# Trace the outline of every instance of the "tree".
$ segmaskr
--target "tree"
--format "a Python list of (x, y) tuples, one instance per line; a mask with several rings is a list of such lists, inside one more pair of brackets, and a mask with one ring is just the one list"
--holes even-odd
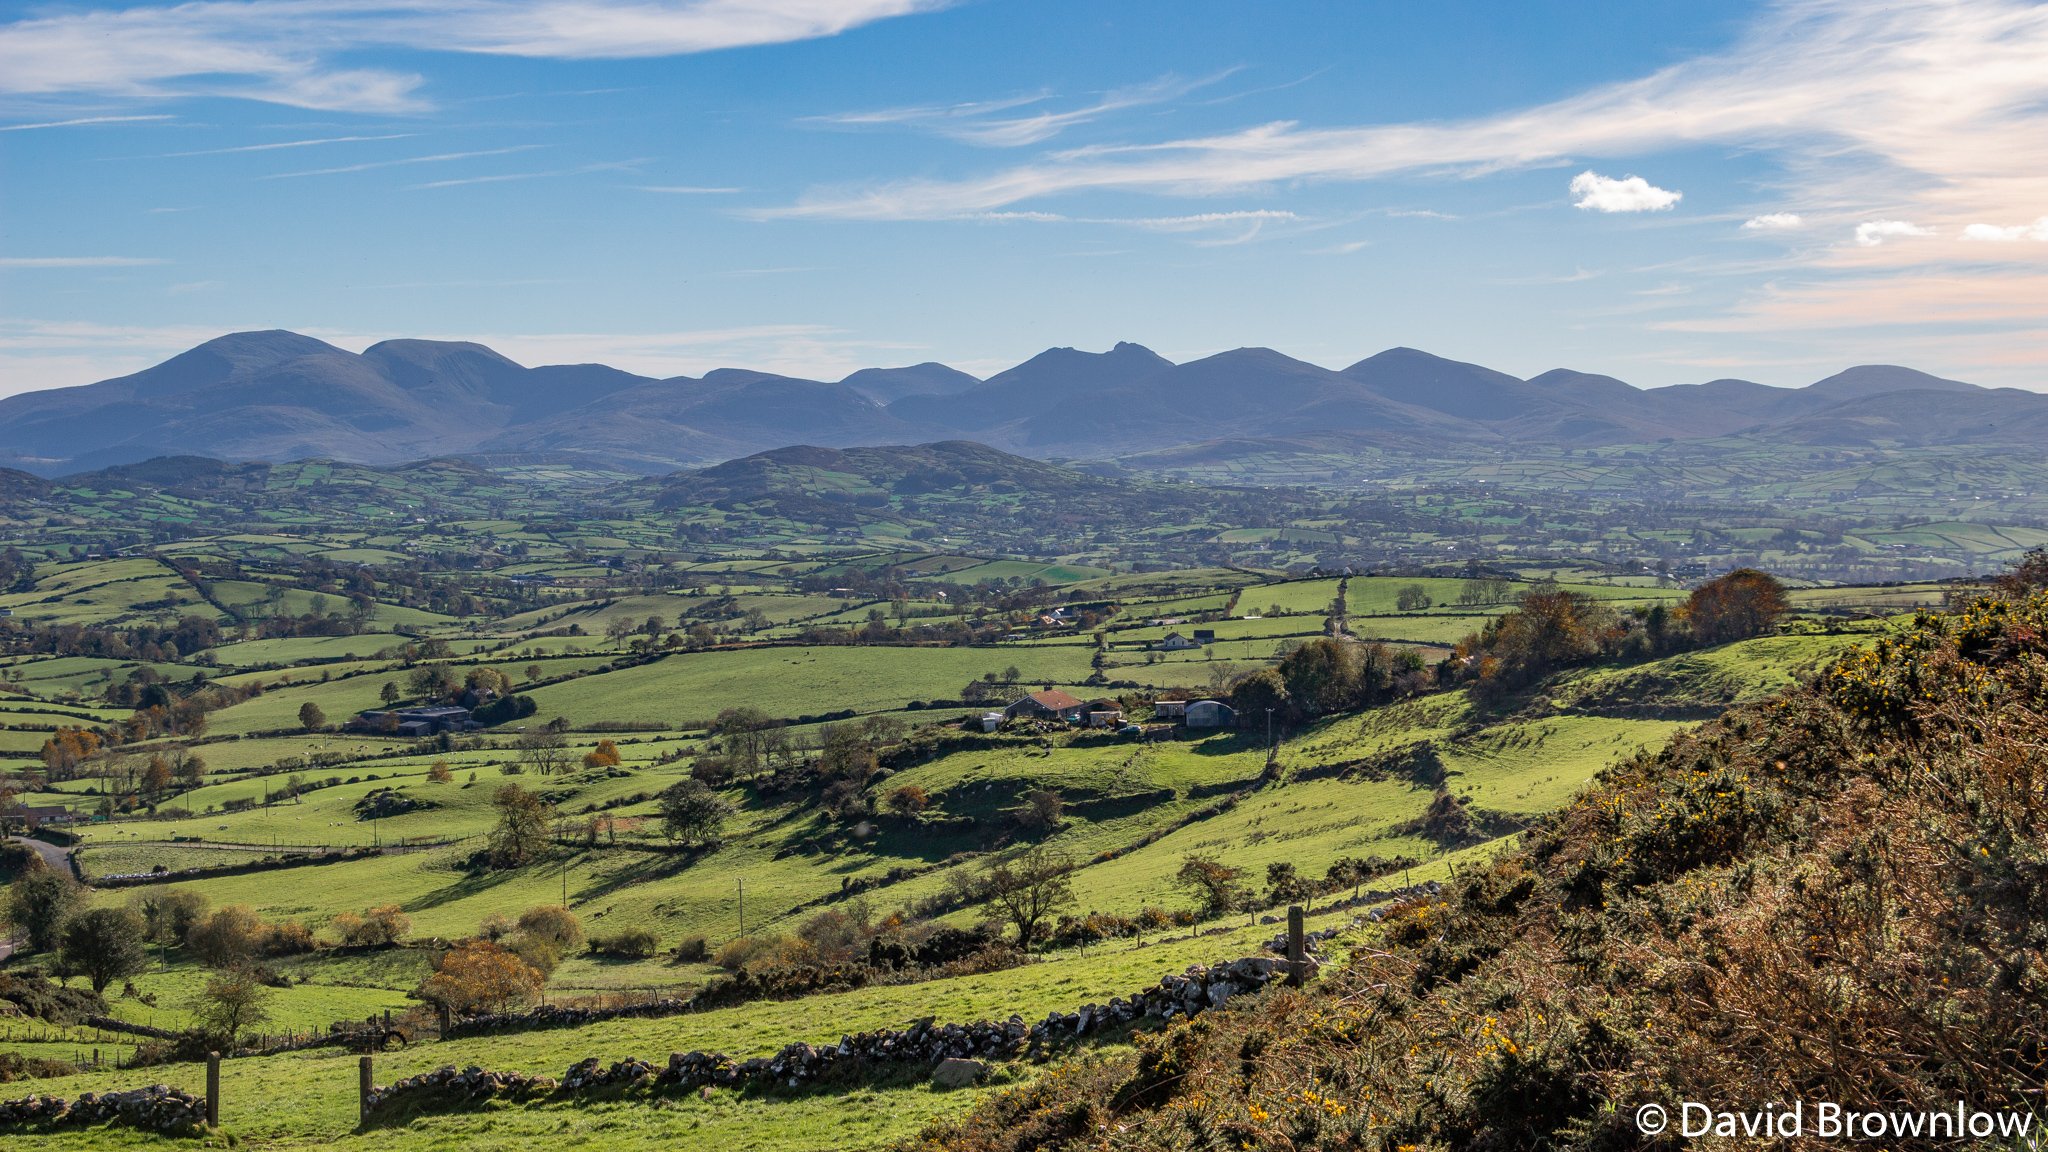
[(411, 926), (409, 918), (395, 904), (369, 908), (361, 915), (349, 912), (338, 913), (329, 923), (343, 944), (350, 947), (373, 947), (394, 944), (408, 934)]
[(81, 764), (99, 753), (104, 742), (98, 733), (81, 728), (60, 726), (43, 744), (40, 753), (49, 777), (53, 780), (68, 780), (76, 775)]
[(1789, 606), (1783, 587), (1773, 576), (1755, 569), (1744, 568), (1732, 571), (1695, 589), (1687, 601), (1685, 615), (1697, 640), (1704, 644), (1720, 644), (1756, 637), (1771, 631)]
[(521, 737), (517, 745), (522, 761), (540, 775), (552, 775), (567, 768), (570, 755), (564, 737), (558, 732), (544, 728), (539, 731), (529, 733)]
[(500, 787), (493, 796), (493, 803), (498, 812), (498, 822), (489, 836), (488, 851), (493, 866), (509, 868), (526, 864), (546, 848), (549, 822), (553, 815), (553, 808), (538, 795), (515, 784), (507, 784)]
[(416, 993), (423, 999), (445, 1006), (457, 1014), (500, 1010), (510, 1004), (537, 997), (544, 983), (544, 974), (510, 950), (487, 940), (473, 940), (449, 950), (437, 960), (434, 972), (426, 978)]
[(241, 1033), (266, 1021), (269, 1017), (267, 1003), (272, 993), (249, 969), (237, 967), (211, 977), (191, 1009), (203, 1034), (226, 1049), (232, 1049)]
[(179, 783), (188, 790), (197, 788), (202, 784), (206, 766), (204, 760), (196, 754), (188, 753), (179, 753), (173, 766)]
[(1006, 920), (1017, 930), (1019, 946), (1028, 948), (1038, 936), (1043, 922), (1060, 910), (1074, 904), (1071, 876), (1073, 866), (1072, 859), (1039, 843), (1012, 857), (990, 861), (983, 872), (983, 888), (989, 900)]
[(1213, 917), (1238, 907), (1243, 901), (1243, 894), (1239, 883), (1240, 871), (1213, 858), (1196, 854), (1186, 855), (1174, 880), (1197, 900), (1202, 914)]
[(101, 993), (113, 980), (126, 978), (144, 970), (148, 963), (143, 920), (128, 908), (96, 908), (79, 913), (65, 923), (61, 935), (60, 957), (66, 968), (86, 976), (95, 993)]
[(607, 738), (599, 741), (594, 750), (583, 757), (583, 764), (586, 769), (592, 769), (618, 766), (621, 762), (621, 756), (615, 742)]
[(46, 868), (38, 856), (36, 865), (20, 874), (10, 886), (7, 920), (26, 934), (31, 950), (52, 951), (59, 946), (63, 924), (84, 905), (85, 893), (70, 876)]
[(673, 841), (688, 841), (715, 842), (733, 811), (732, 805), (701, 781), (690, 779), (670, 786), (659, 795), (658, 801), (662, 819), (663, 834)]
[(382, 703), (388, 707), (396, 704), (402, 696), (402, 692), (397, 683), (387, 680), (380, 689), (379, 696)]
[(250, 908), (240, 905), (223, 906), (191, 925), (186, 935), (186, 944), (205, 965), (218, 969), (229, 969), (246, 965), (254, 955), (263, 926), (261, 920)]
[(516, 928), (519, 934), (551, 944), (558, 953), (570, 951), (584, 940), (584, 932), (579, 919), (569, 908), (558, 905), (543, 905), (527, 909), (517, 919)]
[(1237, 682), (1230, 694), (1229, 702), (1240, 717), (1247, 721), (1256, 720), (1262, 724), (1268, 708), (1283, 716), (1289, 711), (1291, 704), (1287, 684), (1276, 670), (1268, 668), (1251, 673)]
[(1314, 895), (1314, 887), (1298, 875), (1294, 863), (1282, 861), (1270, 863), (1266, 869), (1267, 889), (1266, 902), (1270, 905), (1292, 904), (1304, 900)]
[(311, 732), (322, 730), (327, 725), (327, 717), (318, 704), (312, 701), (305, 701), (298, 710), (299, 725), (306, 731)]
[(1038, 789), (1030, 792), (1024, 797), (1024, 805), (1018, 816), (1019, 823), (1027, 829), (1042, 834), (1054, 831), (1058, 826), (1064, 811), (1064, 800), (1057, 792), (1049, 789)]
[(430, 767), (427, 774), (427, 779), (434, 783), (446, 783), (452, 781), (452, 771), (448, 763), (443, 760), (436, 760)]
[(2019, 599), (2034, 591), (2048, 587), (2048, 550), (2038, 546), (2029, 551), (2006, 572), (1994, 582), (1994, 589), (2001, 595), (2014, 599)]
[(414, 695), (430, 702), (452, 696), (460, 687), (460, 683), (451, 669), (444, 665), (435, 664), (416, 668), (410, 675), (410, 685)]
[(926, 810), (930, 802), (929, 797), (925, 790), (916, 785), (904, 785), (890, 791), (885, 798), (884, 805), (891, 812), (904, 817), (916, 817)]
[(1429, 608), (1432, 604), (1432, 600), (1423, 585), (1410, 583), (1397, 590), (1396, 599), (1397, 610), (1404, 612), (1417, 611)]
[(174, 778), (172, 767), (161, 755), (152, 755), (143, 773), (142, 786), (145, 793), (152, 798), (160, 797), (169, 790)]
[(877, 763), (874, 748), (859, 730), (849, 725), (826, 725), (819, 731), (822, 743), (818, 765), (819, 775), (829, 781), (845, 781), (862, 787), (876, 769)]
[(130, 906), (142, 920), (147, 940), (169, 946), (184, 946), (189, 931), (206, 912), (208, 901), (203, 894), (188, 889), (148, 887), (141, 890), (130, 899)]

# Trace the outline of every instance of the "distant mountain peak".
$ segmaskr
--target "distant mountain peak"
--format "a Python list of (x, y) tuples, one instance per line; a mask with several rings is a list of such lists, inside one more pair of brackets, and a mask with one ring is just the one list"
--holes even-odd
[(98, 383), (0, 398), (0, 464), (54, 476), (131, 463), (177, 451), (234, 460), (282, 461), (319, 457), (376, 465), (461, 454), (584, 454), (639, 471), (661, 472), (793, 445), (788, 458), (856, 454), (845, 466), (906, 479), (915, 487), (942, 473), (1018, 477), (1015, 464), (973, 454), (1027, 449), (1039, 457), (1101, 461), (1224, 442), (1414, 445), (1455, 441), (1511, 445), (1614, 445), (1738, 436), (1817, 444), (2034, 444), (2048, 432), (2048, 397), (2009, 389), (1991, 390), (1893, 365), (1859, 364), (1802, 389), (1734, 381), (1640, 390), (1610, 376), (1556, 369), (1529, 380), (1407, 346), (1391, 347), (1337, 372), (1266, 347), (1238, 347), (1178, 365), (1137, 342), (1118, 341), (1105, 351), (1052, 347), (984, 381), (937, 362), (861, 370), (832, 383), (737, 367), (658, 380), (595, 364), (525, 367), (480, 343), (387, 339), (358, 354), (292, 331), (258, 330), (224, 334), (141, 372)]
[(1901, 391), (1979, 392), (1983, 390), (1976, 385), (1935, 376), (1921, 371), (1896, 365), (1878, 364), (1855, 365), (1808, 386), (1808, 392), (1833, 399), (1854, 399)]

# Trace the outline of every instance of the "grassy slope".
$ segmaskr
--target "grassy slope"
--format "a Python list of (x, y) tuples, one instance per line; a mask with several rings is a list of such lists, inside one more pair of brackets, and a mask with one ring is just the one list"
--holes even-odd
[[(1746, 707), (1619, 765), (1486, 866), (1464, 871), (1439, 899), (1410, 901), (1356, 941), (1351, 962), (1305, 993), (1272, 992), (1238, 1011), (1173, 1031), (1144, 1063), (1121, 1059), (993, 1098), (963, 1123), (930, 1131), (918, 1147), (988, 1152), (1057, 1149), (1553, 1147), (1584, 1150), (1640, 1146), (1631, 1118), (1641, 1102), (1807, 1099), (1909, 1111), (1972, 1106), (2037, 1112), (2038, 1033), (2048, 1024), (2040, 991), (2042, 882), (2037, 748), (2048, 726), (2048, 684), (2042, 662), (2048, 594), (2017, 607), (1980, 606), (1848, 657), (1818, 682)], [(1899, 1139), (1897, 1148), (1950, 1146)]]

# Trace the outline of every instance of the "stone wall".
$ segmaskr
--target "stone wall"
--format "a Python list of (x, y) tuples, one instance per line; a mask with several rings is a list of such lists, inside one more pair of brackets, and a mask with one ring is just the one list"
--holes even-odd
[[(939, 1064), (947, 1060), (1002, 1059), (1040, 1055), (1055, 1047), (1135, 1022), (1194, 1016), (1286, 977), (1286, 961), (1259, 956), (1194, 967), (1128, 997), (1051, 1014), (1032, 1024), (1013, 1014), (1007, 1021), (939, 1024), (927, 1017), (904, 1029), (887, 1029), (849, 1035), (832, 1045), (790, 1044), (773, 1055), (737, 1061), (722, 1052), (673, 1052), (664, 1067), (633, 1057), (608, 1063), (593, 1056), (570, 1067), (560, 1079), (448, 1066), (373, 1091), (372, 1111), (415, 1100), (432, 1107), (451, 1107), (474, 1101), (633, 1088), (686, 1092), (708, 1087), (800, 1087), (840, 1068)], [(1310, 974), (1318, 963), (1311, 955)]]
[(83, 1094), (71, 1101), (49, 1096), (35, 1096), (0, 1102), (0, 1127), (85, 1127), (103, 1124), (117, 1124), (166, 1135), (193, 1136), (205, 1131), (205, 1099), (162, 1084), (137, 1089)]

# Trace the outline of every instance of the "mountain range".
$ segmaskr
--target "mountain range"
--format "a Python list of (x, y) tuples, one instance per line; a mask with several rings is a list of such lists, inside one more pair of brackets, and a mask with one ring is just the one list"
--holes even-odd
[(358, 354), (288, 331), (227, 334), (128, 377), (0, 398), (0, 465), (53, 477), (176, 453), (245, 460), (333, 459), (378, 464), (456, 455), (566, 453), (630, 471), (660, 473), (798, 443), (829, 448), (966, 439), (1043, 459), (1106, 459), (1228, 441), (1337, 443), (1393, 450), (1577, 447), (1736, 437), (1811, 446), (2027, 446), (2048, 442), (2048, 396), (2015, 389), (1988, 389), (1889, 364), (1854, 367), (1798, 389), (1730, 379), (1644, 390), (1607, 376), (1558, 368), (1527, 379), (1408, 348), (1390, 349), (1335, 371), (1264, 348), (1242, 348), (1179, 364), (1131, 342), (1097, 353), (1054, 347), (985, 380), (938, 363), (863, 370), (833, 382), (731, 368), (659, 380), (596, 364), (525, 367), (479, 344), (404, 339), (381, 342)]

